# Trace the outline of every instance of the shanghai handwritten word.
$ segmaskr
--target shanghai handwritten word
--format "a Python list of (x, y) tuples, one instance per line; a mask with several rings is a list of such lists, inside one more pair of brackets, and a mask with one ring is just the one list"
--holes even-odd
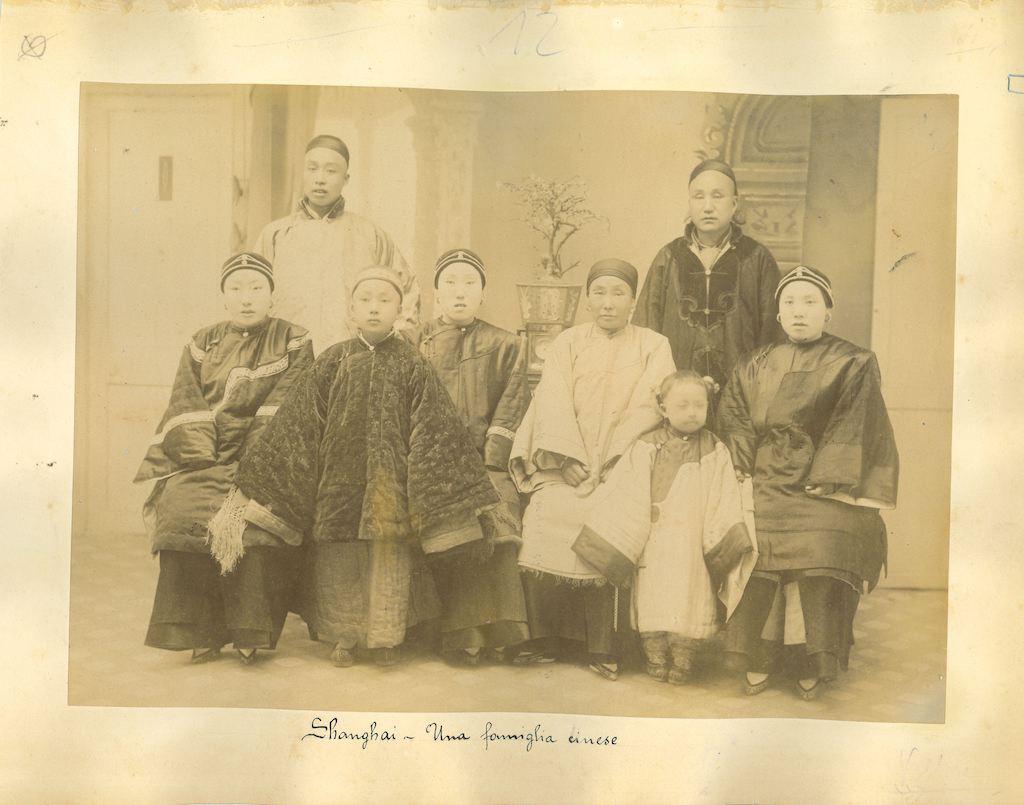
[(308, 738), (350, 741), (359, 743), (362, 749), (366, 749), (370, 742), (388, 743), (400, 740), (412, 740), (411, 736), (399, 736), (397, 729), (393, 727), (390, 731), (385, 729), (378, 730), (376, 721), (372, 722), (367, 729), (353, 731), (338, 728), (338, 719), (333, 717), (325, 723), (321, 717), (313, 717), (310, 727), (312, 731), (302, 736), (301, 740)]

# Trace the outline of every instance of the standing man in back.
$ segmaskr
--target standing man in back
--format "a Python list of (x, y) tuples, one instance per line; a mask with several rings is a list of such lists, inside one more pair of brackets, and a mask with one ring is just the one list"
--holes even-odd
[(668, 338), (676, 366), (681, 370), (691, 370), (712, 378), (719, 387), (724, 387), (737, 360), (747, 352), (775, 340), (779, 333), (774, 292), (780, 278), (776, 261), (764, 245), (747, 236), (733, 220), (738, 207), (736, 178), (728, 163), (708, 159), (695, 167), (688, 181), (688, 219), (683, 234), (662, 248), (654, 259), (638, 299), (632, 323), (655, 330)]
[(396, 330), (408, 330), (418, 324), (420, 297), (418, 282), (388, 234), (371, 221), (347, 210), (342, 192), (349, 179), (349, 150), (341, 139), (329, 135), (318, 135), (306, 147), (303, 177), (303, 197), (294, 213), (267, 224), (255, 242), (254, 249), (273, 263), (283, 291), (276, 300), (275, 314), (300, 323), (309, 330), (315, 350), (319, 353), (333, 344), (353, 336), (347, 313), (354, 278), (368, 266), (387, 266), (397, 275), (402, 285), (404, 297)]

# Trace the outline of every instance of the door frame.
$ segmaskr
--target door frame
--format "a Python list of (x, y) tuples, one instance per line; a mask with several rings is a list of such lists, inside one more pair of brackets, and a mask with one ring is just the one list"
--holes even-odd
[[(111, 115), (126, 111), (165, 111), (169, 101), (187, 99), (213, 105), (224, 105), (232, 121), (232, 135), (236, 141), (240, 123), (244, 123), (244, 109), (239, 103), (240, 86), (235, 85), (215, 86), (82, 84), (80, 93), (78, 226), (77, 240), (74, 455), (72, 525), (72, 538), (102, 530), (123, 530), (102, 504), (107, 476), (105, 463), (100, 460), (109, 400), (107, 394), (109, 363), (104, 351), (110, 319), (109, 301), (109, 153)], [(240, 166), (233, 167), (236, 177)]]

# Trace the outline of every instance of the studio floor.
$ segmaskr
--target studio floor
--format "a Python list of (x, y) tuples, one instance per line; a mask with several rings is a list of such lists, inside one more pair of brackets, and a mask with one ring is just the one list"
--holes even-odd
[(755, 698), (743, 695), (737, 678), (723, 672), (708, 672), (688, 686), (673, 686), (650, 679), (641, 670), (624, 672), (616, 682), (606, 681), (581, 666), (562, 663), (522, 668), (504, 665), (454, 668), (428, 653), (416, 653), (397, 666), (383, 669), (367, 664), (339, 670), (328, 661), (329, 647), (309, 641), (303, 621), (291, 614), (276, 652), (261, 652), (257, 664), (243, 668), (227, 649), (220, 660), (202, 665), (190, 665), (187, 653), (160, 651), (143, 646), (158, 569), (143, 537), (114, 539), (79, 538), (73, 545), (70, 629), (69, 703), (73, 705), (150, 707), (237, 707), (299, 709), (327, 712), (541, 712), (652, 717), (789, 717), (891, 722), (942, 722), (944, 717), (947, 597), (945, 592), (879, 589), (862, 600), (855, 626), (856, 642), (848, 670), (814, 702), (801, 701), (789, 687), (770, 689)]

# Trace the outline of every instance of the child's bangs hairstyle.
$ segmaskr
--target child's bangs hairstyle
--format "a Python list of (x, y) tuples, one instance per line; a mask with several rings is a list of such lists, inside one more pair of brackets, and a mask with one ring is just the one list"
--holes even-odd
[(710, 382), (693, 370), (677, 370), (663, 379), (656, 395), (656, 399), (659, 405), (663, 404), (664, 399), (672, 388), (685, 383), (693, 383), (704, 390), (710, 404), (714, 386), (712, 381)]

